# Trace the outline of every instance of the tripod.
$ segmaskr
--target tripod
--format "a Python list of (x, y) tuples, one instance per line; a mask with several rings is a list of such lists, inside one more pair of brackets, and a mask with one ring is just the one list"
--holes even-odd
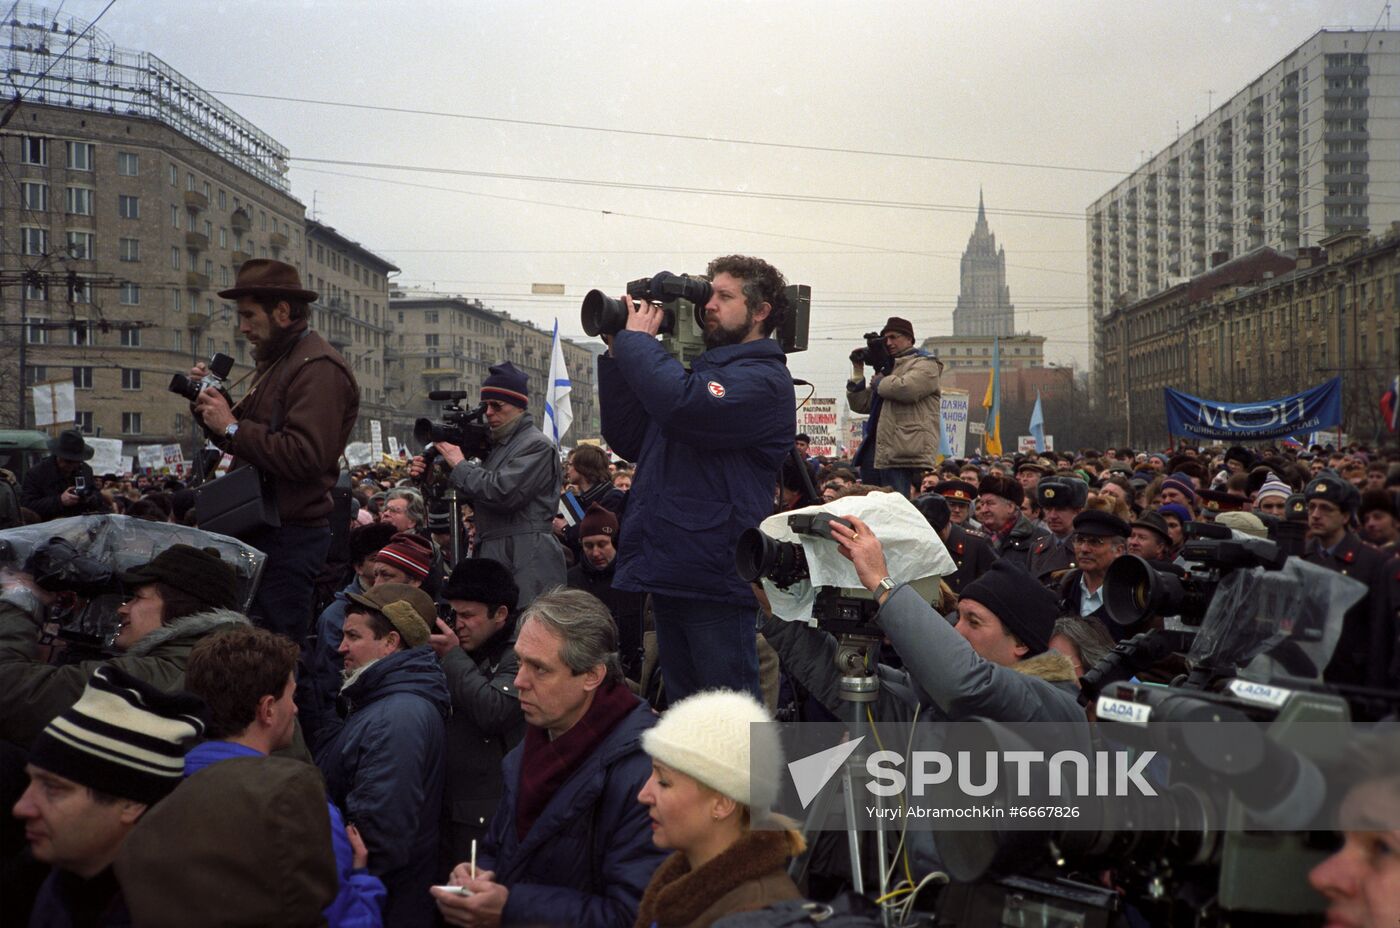
[[(862, 634), (841, 634), (834, 662), (840, 675), (838, 696), (841, 702), (839, 714), (846, 725), (849, 739), (861, 742), (843, 764), (840, 777), (832, 776), (813, 801), (801, 828), (808, 847), (790, 866), (790, 876), (798, 883), (806, 876), (811, 860), (814, 837), (840, 801), (845, 820), (853, 886), (857, 894), (866, 895), (866, 883), (861, 855), (861, 836), (857, 829), (855, 788), (865, 777), (864, 771), (873, 729), (867, 713), (879, 696), (879, 679), (872, 666), (880, 644), (880, 638)], [(883, 898), (887, 892), (888, 852), (884, 818), (877, 814), (875, 821), (876, 862), (878, 873), (873, 883), (877, 898)], [(882, 923), (889, 925), (890, 911), (882, 906)], [(880, 798), (872, 794), (870, 798), (878, 808), (885, 805)]]

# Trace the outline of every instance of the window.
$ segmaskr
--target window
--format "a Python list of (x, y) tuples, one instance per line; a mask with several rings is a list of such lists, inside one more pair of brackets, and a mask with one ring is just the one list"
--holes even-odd
[(180, 248), (177, 246), (172, 246), (170, 250), (170, 264), (172, 269), (179, 270), (181, 266), (181, 257)]
[(229, 266), (220, 266), (220, 282), (221, 286), (227, 287), (231, 286), (231, 272)]
[(27, 182), (21, 182), (21, 198), (24, 209), (35, 212), (48, 212), (48, 185), (43, 183)]
[(187, 427), (186, 418), (184, 414), (180, 413), (176, 413), (173, 418), (174, 426), (174, 430), (176, 434), (183, 432)]
[(76, 320), (68, 324), (69, 332), (69, 344), (75, 346), (88, 346), (92, 344), (92, 329), (89, 320)]
[(169, 184), (173, 187), (178, 186), (178, 167), (173, 163), (169, 165)]
[(26, 321), (26, 340), (28, 344), (37, 345), (49, 344), (48, 318), (42, 317), (29, 317)]
[(21, 237), (23, 254), (38, 256), (48, 254), (48, 233), (46, 229), (29, 227), (21, 227), (20, 231)]
[(227, 208), (227, 200), (226, 191), (221, 188), (218, 192), (218, 206), (221, 210)]
[(228, 241), (227, 228), (221, 227), (219, 231), (219, 248), (228, 248)]
[(94, 233), (69, 231), (66, 235), (67, 241), (67, 253), (70, 258), (80, 260), (90, 260), (95, 258), (94, 247), (95, 238)]
[(125, 434), (138, 435), (142, 433), (142, 414), (139, 412), (122, 412), (122, 431)]
[(123, 368), (121, 371), (121, 388), (124, 390), (132, 390), (139, 391), (141, 388), (141, 369), (135, 369)]
[(172, 309), (177, 312), (181, 310), (181, 291), (178, 289), (171, 289), (172, 303)]
[(122, 347), (141, 347), (141, 331), (139, 328), (123, 327), (121, 331), (120, 343)]
[(429, 311), (425, 313), (425, 324), (439, 324), (439, 311)]
[(26, 386), (33, 386), (42, 384), (48, 382), (48, 376), (47, 367), (40, 365), (27, 365), (25, 371)]
[(36, 165), (47, 165), (48, 139), (26, 136), (21, 138), (21, 163)]
[(202, 192), (207, 201), (211, 194), (211, 186), (208, 181), (204, 181), (202, 185)]
[(130, 238), (121, 238), (119, 241), (119, 260), (126, 262), (135, 262), (140, 260), (140, 243), (138, 239)]
[(123, 282), (120, 287), (120, 302), (124, 305), (139, 305), (140, 301), (140, 288), (139, 284), (128, 282)]
[[(183, 350), (183, 339), (181, 330), (176, 329), (173, 334), (173, 350), (179, 352)], [(239, 360), (242, 361), (241, 352)]]
[(25, 296), (28, 301), (47, 301), (47, 285), (41, 281), (26, 283), (25, 288)]
[(179, 207), (173, 203), (170, 207), (171, 223), (173, 228), (178, 230), (181, 228)]
[(119, 217), (127, 219), (139, 219), (139, 197), (128, 195), (119, 195), (118, 199), (119, 211)]
[(426, 346), (430, 348), (435, 348), (439, 347), (439, 336), (436, 334), (429, 334), (425, 336), (426, 342)]
[(139, 157), (136, 153), (128, 152), (117, 152), (117, 174), (124, 176), (139, 176)]
[(76, 390), (79, 389), (89, 390), (93, 388), (93, 368), (89, 366), (76, 366), (72, 368), (72, 379)]
[(192, 192), (196, 190), (196, 179), (194, 173), (187, 173), (187, 190)]
[(69, 141), (65, 143), (67, 155), (67, 169), (78, 171), (93, 171), (93, 166), (95, 145), (89, 143)]
[(75, 426), (85, 434), (94, 434), (93, 414), (94, 415), (92, 411), (77, 411), (75, 414)]

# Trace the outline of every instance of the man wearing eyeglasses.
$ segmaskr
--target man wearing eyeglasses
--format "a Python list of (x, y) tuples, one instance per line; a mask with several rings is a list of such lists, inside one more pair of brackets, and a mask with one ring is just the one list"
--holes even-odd
[[(498, 561), (508, 567), (519, 590), (518, 608), (526, 607), (540, 592), (566, 583), (564, 551), (552, 534), (551, 525), (561, 488), (562, 465), (555, 447), (536, 426), (528, 410), (528, 376), (507, 361), (492, 367), (481, 388), (480, 399), (486, 405), (485, 420), (491, 431), (490, 448), (482, 461), (468, 461), (459, 447), (444, 443), (434, 445), (451, 469), (451, 480), (474, 510), (478, 543), (477, 556)], [(422, 457), (414, 457), (409, 473), (417, 478), (425, 469)]]
[(1130, 526), (1122, 518), (1103, 510), (1089, 509), (1079, 513), (1073, 520), (1072, 544), (1077, 568), (1067, 573), (1061, 585), (1061, 613), (1099, 619), (1113, 632), (1119, 627), (1108, 619), (1103, 603), (1105, 575), (1110, 565), (1125, 552)]

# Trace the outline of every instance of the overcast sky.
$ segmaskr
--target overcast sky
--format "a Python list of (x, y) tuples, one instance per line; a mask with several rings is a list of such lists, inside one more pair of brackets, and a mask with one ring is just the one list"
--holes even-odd
[[(1005, 249), (1018, 330), (1045, 335), (1050, 362), (1087, 364), (1085, 207), (1207, 111), (1210, 90), (1219, 104), (1323, 26), (1370, 28), (1381, 14), (1380, 2), (770, 2), (451, 2), (117, 0), (98, 26), (123, 47), (153, 52), (291, 149), (293, 193), (320, 219), (399, 265), (403, 284), (479, 296), (488, 304), (579, 338), (578, 301), (593, 286), (619, 293), (626, 281), (662, 270), (702, 271), (709, 257), (730, 252), (756, 253), (813, 290), (812, 351), (790, 358), (793, 373), (818, 383), (820, 395), (840, 395), (848, 351), (892, 314), (910, 318), (919, 337), (950, 333), (960, 256), (972, 228), (979, 186), (984, 190), (992, 229)], [(452, 114), (407, 114), (238, 96), (256, 94)], [(562, 183), (543, 179), (720, 190), (740, 196)], [(66, 0), (63, 12), (92, 19), (106, 0)], [(530, 297), (531, 283), (565, 283), (567, 298)], [(778, 200), (753, 194), (878, 201), (880, 205)], [(512, 124), (491, 119), (563, 124), (591, 129)], [(528, 175), (531, 179), (481, 177), (459, 172)], [(725, 139), (692, 142), (649, 132)]]

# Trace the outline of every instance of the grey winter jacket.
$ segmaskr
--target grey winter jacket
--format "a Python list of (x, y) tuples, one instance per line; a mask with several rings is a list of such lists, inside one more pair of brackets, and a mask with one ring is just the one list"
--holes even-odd
[(563, 548), (552, 534), (551, 521), (558, 507), (563, 469), (557, 449), (535, 426), (529, 412), (519, 418), (517, 427), (501, 444), (494, 445), (482, 462), (464, 461), (454, 468), (450, 478), (475, 509), (478, 544), (477, 557), (498, 560), (510, 569), (520, 592), (519, 607), (527, 605), (542, 591), (565, 584), (566, 572)]

